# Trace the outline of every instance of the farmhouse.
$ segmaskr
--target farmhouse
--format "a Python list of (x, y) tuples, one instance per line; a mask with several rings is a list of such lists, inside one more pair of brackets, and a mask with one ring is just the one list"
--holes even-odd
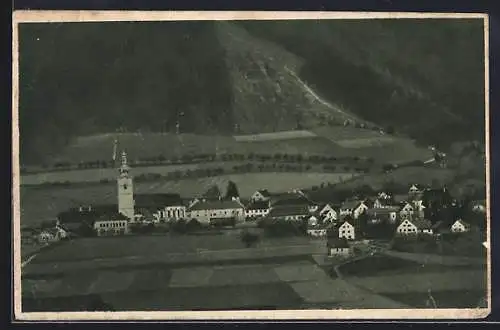
[(232, 200), (231, 201), (221, 200), (207, 200), (203, 201), (200, 201), (191, 206), (187, 211), (186, 214), (189, 219), (195, 219), (202, 224), (210, 224), (212, 219), (233, 219), (237, 222), (243, 221), (245, 217), (245, 213), (244, 206), (240, 202)]
[(248, 219), (253, 219), (263, 217), (268, 215), (270, 210), (269, 203), (268, 201), (264, 201), (254, 200), (247, 205), (245, 209), (245, 217)]
[(102, 216), (94, 222), (94, 229), (98, 236), (111, 236), (129, 234), (129, 228), (128, 224), (130, 219), (124, 215), (120, 213), (116, 213), (111, 215), (104, 215)]
[(341, 206), (340, 211), (340, 215), (343, 216), (350, 215), (355, 219), (357, 219), (361, 214), (365, 212), (368, 208), (366, 205), (363, 201), (347, 201)]
[(282, 206), (277, 206), (272, 208), (269, 213), (269, 218), (276, 220), (297, 221), (302, 220), (309, 215), (308, 207), (303, 205), (284, 205)]
[(330, 256), (335, 256), (348, 257), (351, 253), (351, 249), (346, 239), (342, 239), (330, 238), (327, 243), (327, 254)]
[(452, 224), (451, 228), (451, 232), (456, 233), (461, 233), (470, 231), (470, 225), (462, 220), (463, 219), (458, 219)]
[(396, 230), (397, 234), (402, 235), (415, 235), (423, 233), (426, 234), (433, 234), (432, 224), (430, 221), (422, 219), (412, 219), (414, 220), (404, 219), (401, 223)]

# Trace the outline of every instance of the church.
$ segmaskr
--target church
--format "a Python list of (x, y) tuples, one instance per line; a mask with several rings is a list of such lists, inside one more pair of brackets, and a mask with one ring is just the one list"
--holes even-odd
[(96, 218), (93, 227), (96, 232), (99, 236), (110, 235), (119, 235), (129, 233), (129, 224), (133, 222), (150, 223), (157, 223), (163, 221), (179, 220), (186, 217), (186, 209), (179, 194), (134, 194), (134, 187), (133, 178), (130, 172), (130, 167), (128, 164), (127, 155), (124, 150), (121, 155), (121, 163), (118, 169), (117, 186), (117, 198), (118, 202), (114, 212), (107, 212)]

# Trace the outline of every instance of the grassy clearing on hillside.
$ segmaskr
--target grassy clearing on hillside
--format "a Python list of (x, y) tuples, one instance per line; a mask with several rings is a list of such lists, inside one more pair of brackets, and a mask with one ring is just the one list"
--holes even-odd
[[(137, 193), (177, 193), (187, 197), (200, 195), (214, 184), (218, 185), (222, 191), (225, 191), (228, 181), (235, 182), (242, 197), (248, 197), (259, 189), (268, 189), (272, 191), (285, 191), (298, 188), (306, 188), (323, 183), (334, 183), (351, 178), (353, 174), (339, 173), (254, 173), (238, 174), (196, 179), (188, 179), (176, 181), (136, 183), (133, 190)], [(116, 203), (116, 187), (114, 183), (103, 185), (96, 185), (76, 187), (21, 187), (20, 195), (21, 221), (22, 225), (32, 225), (48, 219), (53, 219), (60, 212), (72, 207), (91, 204)]]
[(260, 154), (273, 155), (277, 153), (300, 154), (304, 156), (313, 155), (344, 157), (348, 156), (371, 157), (380, 162), (400, 162), (416, 160), (426, 160), (432, 157), (432, 153), (428, 149), (416, 146), (412, 140), (406, 138), (383, 135), (376, 131), (351, 127), (334, 126), (317, 128), (311, 131), (285, 131), (266, 134), (229, 136), (182, 134), (140, 133), (105, 134), (78, 138), (75, 142), (64, 149), (54, 162), (69, 162), (75, 164), (80, 162), (110, 160), (112, 156), (114, 140), (118, 138), (118, 151), (126, 150), (131, 160), (136, 160), (163, 156), (168, 159), (204, 154), (220, 155), (225, 154)]
[(317, 135), (309, 131), (299, 130), (295, 131), (287, 131), (268, 133), (264, 133), (249, 135), (237, 135), (233, 138), (238, 142), (245, 142), (262, 141), (281, 140), (301, 138), (307, 138), (314, 137)]
[(342, 149), (342, 153), (347, 155), (363, 157), (372, 157), (376, 162), (389, 163), (397, 163), (418, 160), (426, 161), (434, 156), (431, 151), (423, 147), (416, 146), (414, 142), (407, 138), (381, 134), (377, 131), (356, 128), (347, 126), (349, 127), (323, 127), (312, 130), (317, 135), (327, 139)]

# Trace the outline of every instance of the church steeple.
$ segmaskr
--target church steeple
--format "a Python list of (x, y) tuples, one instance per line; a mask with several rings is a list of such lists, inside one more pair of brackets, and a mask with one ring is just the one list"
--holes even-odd
[(118, 191), (118, 212), (126, 216), (130, 219), (134, 219), (134, 207), (133, 182), (132, 178), (129, 174), (130, 168), (127, 161), (127, 155), (124, 150), (121, 155), (121, 165), (119, 168), (119, 175), (117, 179)]
[(121, 165), (119, 169), (119, 172), (121, 176), (128, 176), (130, 168), (128, 165), (127, 159), (127, 155), (125, 151), (123, 151), (121, 155)]

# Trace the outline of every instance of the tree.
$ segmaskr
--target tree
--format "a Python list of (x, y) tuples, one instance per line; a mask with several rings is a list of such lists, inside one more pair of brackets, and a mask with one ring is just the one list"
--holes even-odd
[(259, 239), (259, 236), (256, 234), (252, 233), (247, 230), (246, 230), (242, 232), (241, 237), (242, 242), (244, 243), (246, 247), (250, 247), (257, 243)]
[(222, 194), (218, 186), (214, 184), (203, 194), (203, 197), (207, 199), (217, 199), (215, 200), (221, 199), (222, 195)]
[(237, 186), (233, 181), (229, 181), (227, 185), (227, 188), (225, 198), (230, 200), (230, 199), (239, 197), (239, 192)]

